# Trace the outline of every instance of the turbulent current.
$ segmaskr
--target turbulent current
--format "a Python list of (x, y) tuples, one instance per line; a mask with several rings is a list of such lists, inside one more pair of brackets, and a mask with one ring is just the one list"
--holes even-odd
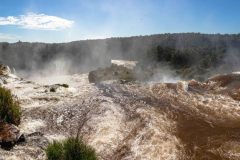
[(17, 96), (21, 103), (23, 114), (19, 128), (26, 136), (26, 142), (15, 145), (13, 149), (8, 151), (0, 149), (0, 159), (45, 159), (46, 157), (44, 150), (48, 143), (54, 140), (61, 140), (72, 135), (76, 135), (78, 131), (85, 142), (95, 148), (99, 159), (108, 160), (189, 160), (207, 160), (227, 159), (236, 160), (240, 158), (240, 75), (236, 73), (227, 75), (220, 75), (213, 77), (202, 83), (195, 81), (181, 81), (177, 83), (139, 83), (135, 82), (127, 83), (122, 83), (110, 81), (94, 84), (88, 82), (87, 74), (66, 76), (62, 77), (67, 80), (69, 87), (64, 87), (61, 85), (45, 85), (38, 83), (21, 79), (14, 76), (9, 76), (1, 77), (5, 82), (4, 87), (11, 89), (13, 93)]

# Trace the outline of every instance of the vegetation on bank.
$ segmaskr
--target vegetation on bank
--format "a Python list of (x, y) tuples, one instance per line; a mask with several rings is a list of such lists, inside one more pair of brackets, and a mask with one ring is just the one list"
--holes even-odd
[[(201, 76), (208, 77), (210, 72), (211, 72), (221, 64), (225, 64), (219, 69), (217, 73), (224, 72), (228, 69), (228, 73), (234, 70), (234, 65), (240, 63), (240, 34), (211, 34), (189, 33), (169, 34), (164, 34), (145, 36), (141, 36), (122, 38), (112, 38), (100, 40), (88, 40), (76, 41), (68, 43), (55, 43), (51, 44), (45, 43), (35, 43), (19, 42), (11, 44), (9, 43), (0, 43), (0, 59), (8, 65), (10, 65), (18, 70), (31, 71), (36, 72), (36, 69), (42, 70), (47, 69), (44, 67), (52, 68), (56, 67), (54, 62), (60, 58), (60, 62), (62, 59), (71, 62), (66, 70), (70, 68), (69, 72), (76, 73), (92, 71), (100, 67), (104, 68), (110, 65), (110, 60), (114, 59), (133, 60), (138, 61), (144, 64), (148, 62), (155, 67), (159, 67), (162, 62), (165, 62), (175, 69), (177, 74), (187, 79), (195, 78), (197, 76)], [(225, 60), (230, 54), (234, 54), (232, 59)], [(237, 63), (232, 63), (233, 59)], [(33, 66), (29, 61), (34, 63)]]
[(206, 68), (215, 67), (222, 63), (223, 57), (225, 56), (226, 50), (225, 48), (205, 48), (197, 49), (199, 48), (193, 49), (177, 49), (173, 47), (169, 47), (158, 46), (154, 47), (148, 51), (148, 56), (153, 60), (157, 62), (165, 61), (170, 63), (169, 64), (176, 68), (183, 68), (190, 67), (194, 65), (198, 65), (203, 68)]
[(150, 59), (151, 64), (156, 64), (154, 65), (160, 64), (163, 62), (168, 65), (172, 67), (172, 69), (176, 70), (177, 71), (175, 72), (183, 78), (189, 79), (194, 78), (200, 80), (204, 78), (199, 77), (206, 74), (208, 74), (209, 70), (212, 71), (225, 63), (228, 63), (225, 61), (224, 63), (224, 57), (226, 57), (226, 48), (222, 47), (216, 48), (206, 48), (184, 49), (177, 49), (173, 47), (164, 47), (159, 45), (152, 48), (148, 51), (148, 56), (151, 60)]
[(84, 143), (81, 139), (71, 137), (61, 142), (54, 141), (53, 143), (50, 143), (46, 149), (46, 153), (47, 157), (48, 160), (97, 160), (97, 157), (94, 149)]
[(14, 98), (10, 90), (6, 89), (7, 88), (0, 87), (0, 120), (2, 121), (16, 125), (19, 125), (20, 123), (21, 113), (21, 109), (18, 101), (14, 99)]

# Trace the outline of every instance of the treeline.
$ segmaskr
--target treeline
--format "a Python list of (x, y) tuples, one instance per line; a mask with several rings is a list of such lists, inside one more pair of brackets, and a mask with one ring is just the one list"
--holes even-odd
[[(160, 45), (155, 47), (154, 47), (148, 51), (147, 56), (152, 60), (148, 61), (155, 66), (160, 63), (164, 62), (178, 72), (178, 74), (184, 78), (189, 79), (194, 78), (199, 80), (203, 80), (207, 77), (212, 75), (211, 74), (215, 73), (220, 66), (225, 66), (226, 71), (226, 73), (229, 68), (229, 66), (233, 65), (231, 62), (226, 60), (225, 57), (228, 57), (227, 48), (223, 46), (217, 48), (215, 47), (192, 49), (187, 48), (185, 49), (178, 49), (171, 47), (164, 47)], [(240, 63), (240, 59), (239, 57), (239, 61)]]
[(186, 49), (182, 50), (176, 49), (172, 47), (167, 47), (157, 46), (148, 51), (148, 55), (150, 59), (151, 56), (152, 61), (159, 62), (163, 61), (167, 62), (171, 65), (176, 68), (180, 68), (189, 67), (193, 65), (198, 65), (203, 68), (206, 68), (215, 67), (222, 63), (223, 57), (224, 57), (226, 52), (226, 48), (222, 48), (218, 49), (214, 48), (206, 48), (199, 51)]
[(22, 70), (29, 71), (39, 69), (39, 70), (51, 64), (54, 60), (63, 59), (70, 63), (71, 72), (85, 72), (99, 67), (103, 67), (109, 65), (111, 59), (119, 59), (136, 60), (145, 63), (158, 63), (165, 62), (176, 69), (191, 68), (191, 67), (203, 69), (213, 68), (219, 66), (219, 64), (224, 63), (224, 59), (232, 50), (238, 56), (240, 52), (240, 34), (211, 34), (189, 33), (182, 33), (178, 34), (163, 34), (146, 36), (142, 36), (123, 38), (112, 38), (100, 40), (85, 40), (66, 43), (54, 43), (50, 44), (46, 43), (35, 43), (19, 42), (11, 44), (7, 43), (0, 43), (0, 61), (15, 68), (17, 70)]

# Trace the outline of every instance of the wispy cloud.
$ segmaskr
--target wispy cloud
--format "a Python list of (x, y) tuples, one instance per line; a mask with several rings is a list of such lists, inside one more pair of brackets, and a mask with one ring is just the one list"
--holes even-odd
[(64, 29), (69, 28), (73, 25), (74, 21), (69, 20), (62, 18), (54, 16), (48, 16), (50, 15), (31, 13), (27, 13), (29, 14), (17, 16), (0, 17), (0, 25), (13, 25), (20, 26), (23, 28), (29, 29), (44, 30), (60, 30)]

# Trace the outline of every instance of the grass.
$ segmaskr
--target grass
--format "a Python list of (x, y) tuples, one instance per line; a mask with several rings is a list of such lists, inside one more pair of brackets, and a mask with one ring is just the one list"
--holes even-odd
[(49, 160), (97, 160), (96, 154), (94, 149), (84, 143), (81, 139), (71, 137), (61, 142), (54, 141), (53, 143), (49, 144), (46, 150), (47, 158)]
[(10, 90), (6, 89), (7, 88), (0, 87), (0, 120), (2, 121), (16, 125), (19, 125), (20, 123), (21, 113), (21, 109), (18, 101), (16, 100), (14, 100), (13, 96)]
[(63, 150), (63, 146), (61, 142), (54, 141), (54, 142), (49, 145), (46, 150), (46, 155), (47, 153), (48, 160), (63, 160), (63, 153), (64, 155)]

